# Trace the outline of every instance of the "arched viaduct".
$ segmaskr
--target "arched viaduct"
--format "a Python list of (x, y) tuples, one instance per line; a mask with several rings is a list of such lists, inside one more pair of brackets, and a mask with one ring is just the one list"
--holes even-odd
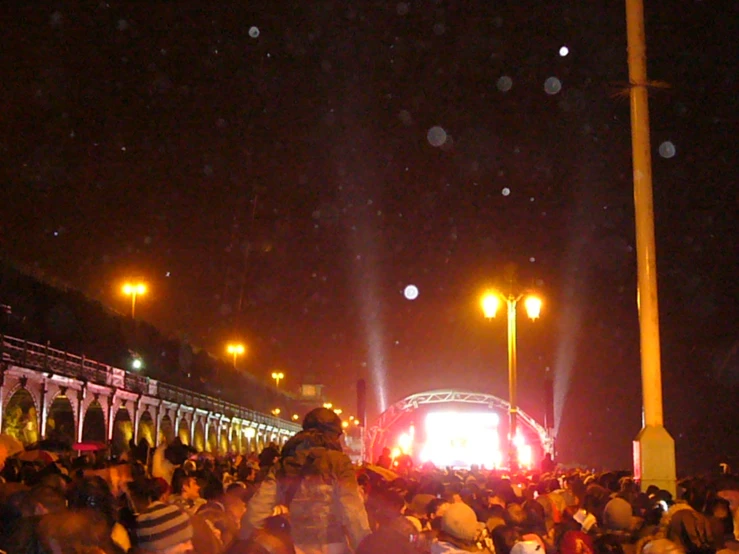
[(0, 335), (0, 427), (3, 433), (12, 434), (26, 444), (47, 438), (62, 438), (69, 442), (95, 441), (109, 444), (114, 454), (126, 451), (131, 438), (137, 443), (143, 439), (153, 447), (176, 436), (199, 451), (218, 453), (256, 453), (272, 441), (282, 446), (301, 427), (291, 422), (177, 387), (48, 347)]

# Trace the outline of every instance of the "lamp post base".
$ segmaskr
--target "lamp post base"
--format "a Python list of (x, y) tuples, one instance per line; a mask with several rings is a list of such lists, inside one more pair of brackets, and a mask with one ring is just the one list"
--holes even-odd
[(676, 493), (676, 469), (674, 440), (664, 426), (647, 426), (643, 427), (633, 442), (634, 476), (641, 484), (641, 490), (645, 491), (648, 486), (654, 485), (671, 493), (674, 497)]

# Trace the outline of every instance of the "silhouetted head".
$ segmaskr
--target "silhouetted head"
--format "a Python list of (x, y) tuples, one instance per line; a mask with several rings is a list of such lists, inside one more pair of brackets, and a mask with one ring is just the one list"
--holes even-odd
[(329, 435), (340, 436), (342, 432), (341, 420), (335, 412), (326, 408), (320, 407), (309, 412), (305, 417), (303, 423), (303, 427), (304, 431), (315, 430)]

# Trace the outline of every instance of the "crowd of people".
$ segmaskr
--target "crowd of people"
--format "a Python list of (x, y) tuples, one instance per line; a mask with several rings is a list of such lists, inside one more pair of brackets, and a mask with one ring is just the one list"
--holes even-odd
[(257, 457), (196, 455), (180, 444), (163, 446), (152, 452), (133, 450), (129, 460), (114, 464), (87, 456), (44, 464), (5, 459), (0, 487), (0, 550), (9, 554), (120, 554), (124, 553), (209, 554), (405, 554), (478, 552), (501, 554), (711, 554), (735, 548), (739, 533), (739, 480), (728, 473), (680, 481), (676, 496), (652, 486), (642, 491), (628, 474), (612, 472), (560, 471), (551, 463), (538, 472), (509, 472), (404, 466), (400, 472), (388, 471), (385, 457), (376, 465), (355, 466), (341, 449), (341, 422), (334, 412), (321, 407), (307, 414), (302, 429), (281, 450), (271, 444)]

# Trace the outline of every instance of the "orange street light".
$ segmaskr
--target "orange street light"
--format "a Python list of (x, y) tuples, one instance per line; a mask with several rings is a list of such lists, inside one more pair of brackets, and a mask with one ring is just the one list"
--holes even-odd
[(233, 356), (233, 363), (235, 369), (236, 367), (237, 357), (244, 354), (246, 350), (245, 346), (240, 343), (231, 343), (227, 345), (227, 352)]
[(274, 379), (276, 383), (276, 387), (279, 387), (279, 383), (285, 376), (283, 372), (278, 372), (276, 371), (271, 374), (272, 379)]
[(539, 319), (543, 302), (539, 297), (522, 293), (517, 295), (510, 294), (506, 295), (494, 290), (488, 290), (481, 299), (481, 306), (484, 316), (489, 319), (494, 318), (501, 303), (505, 302), (507, 306), (508, 369), (509, 388), (509, 462), (512, 469), (517, 465), (517, 449), (514, 443), (517, 430), (517, 358), (516, 325), (517, 305), (520, 300), (524, 299), (524, 305), (528, 316), (533, 320)]
[(123, 294), (131, 297), (131, 316), (133, 320), (135, 317), (135, 310), (137, 297), (146, 293), (148, 289), (144, 283), (139, 282), (137, 283), (125, 283), (122, 288)]

